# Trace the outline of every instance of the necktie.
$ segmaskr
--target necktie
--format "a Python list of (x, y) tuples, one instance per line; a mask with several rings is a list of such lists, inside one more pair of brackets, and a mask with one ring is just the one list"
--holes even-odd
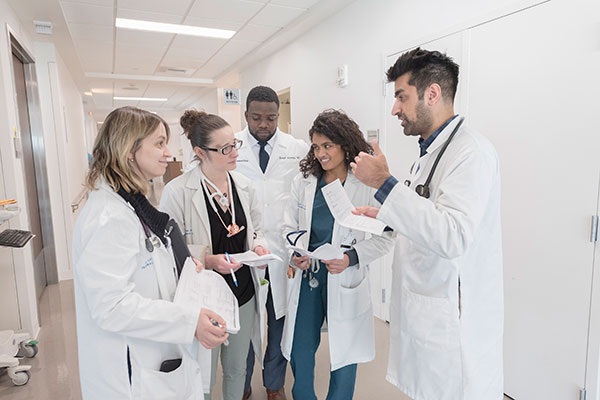
[(259, 153), (259, 161), (260, 167), (263, 173), (266, 171), (267, 166), (269, 159), (269, 155), (266, 150), (265, 147), (268, 143), (265, 141), (259, 141), (260, 148)]

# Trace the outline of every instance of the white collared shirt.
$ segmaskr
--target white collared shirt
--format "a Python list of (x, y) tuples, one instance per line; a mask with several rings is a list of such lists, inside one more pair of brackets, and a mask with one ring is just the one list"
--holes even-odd
[[(257, 159), (259, 159), (260, 146), (257, 139), (251, 134), (249, 130), (248, 131), (248, 138), (250, 146)], [(277, 135), (278, 131), (276, 131), (274, 135), (268, 140), (266, 145), (265, 147), (265, 151), (271, 156), (276, 140)]]

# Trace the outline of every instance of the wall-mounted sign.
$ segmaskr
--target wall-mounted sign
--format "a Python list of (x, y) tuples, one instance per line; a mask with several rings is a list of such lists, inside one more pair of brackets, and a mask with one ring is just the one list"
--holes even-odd
[(240, 105), (240, 89), (234, 88), (225, 88), (224, 90), (223, 88), (224, 98), (224, 104), (229, 105)]

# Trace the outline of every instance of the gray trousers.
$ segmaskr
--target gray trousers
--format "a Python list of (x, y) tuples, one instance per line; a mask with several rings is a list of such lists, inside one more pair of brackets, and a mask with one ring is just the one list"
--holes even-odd
[[(216, 381), (216, 377), (219, 355), (220, 355), (223, 374), (222, 391), (224, 400), (240, 400), (243, 396), (246, 373), (246, 366), (247, 356), (250, 345), (252, 331), (255, 323), (256, 313), (256, 295), (251, 300), (239, 308), (240, 329), (237, 334), (230, 334), (227, 346), (223, 345), (219, 346), (212, 350), (211, 357), (211, 389)], [(205, 394), (205, 399), (210, 400), (210, 394)]]

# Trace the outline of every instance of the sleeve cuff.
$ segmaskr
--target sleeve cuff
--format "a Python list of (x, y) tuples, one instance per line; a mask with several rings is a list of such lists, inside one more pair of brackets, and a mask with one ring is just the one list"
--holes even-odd
[(377, 201), (382, 204), (383, 204), (386, 199), (392, 190), (398, 182), (398, 181), (394, 176), (390, 176), (381, 186), (377, 191), (374, 196)]
[(359, 260), (358, 261), (358, 256), (357, 251), (353, 248), (344, 252), (349, 258), (349, 266), (352, 266), (358, 264)]

